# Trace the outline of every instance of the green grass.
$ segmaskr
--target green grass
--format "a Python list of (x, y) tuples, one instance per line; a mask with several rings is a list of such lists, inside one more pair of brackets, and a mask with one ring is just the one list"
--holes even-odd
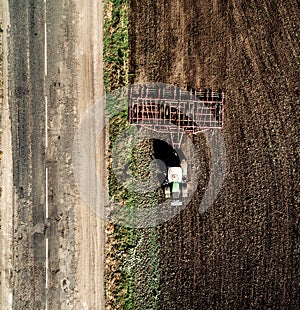
[[(128, 4), (127, 0), (104, 0), (104, 9), (105, 13), (104, 28), (104, 49), (103, 53), (104, 61), (104, 82), (106, 94), (127, 85), (128, 81)], [(134, 271), (126, 272), (123, 267), (131, 248), (135, 246), (136, 242), (136, 234), (134, 230), (116, 225), (110, 225), (111, 227), (108, 237), (106, 255), (110, 262), (107, 266), (105, 275), (106, 281), (106, 297), (107, 307), (111, 309), (133, 309), (133, 285)], [(127, 112), (126, 110), (113, 117), (110, 121), (109, 135), (110, 137), (110, 150), (112, 144), (126, 126), (127, 122)], [(128, 194), (119, 185), (109, 166), (109, 191), (111, 197), (116, 197), (120, 199)]]
[[(107, 223), (107, 239), (106, 250), (107, 260), (105, 276), (106, 288), (106, 308), (111, 309), (155, 309), (159, 291), (158, 283), (159, 279), (158, 266), (159, 266), (157, 253), (158, 249), (156, 228), (138, 229), (128, 228)], [(104, 0), (105, 17), (104, 26), (104, 83), (107, 94), (128, 85), (128, 63), (129, 59), (128, 36), (128, 12), (129, 6), (127, 0)], [(132, 192), (119, 183), (112, 171), (112, 167), (110, 163), (109, 168), (109, 192), (114, 201), (122, 203), (132, 208), (132, 216), (134, 216), (134, 208), (142, 206), (150, 206), (156, 203), (153, 193), (139, 194)], [(151, 143), (146, 142), (142, 147), (133, 147), (128, 156), (129, 164), (133, 171), (143, 166), (145, 172), (151, 159)], [(114, 142), (125, 128), (129, 125), (127, 121), (127, 109), (125, 109), (110, 119), (109, 137), (110, 141), (110, 152)], [(141, 179), (147, 177), (147, 173), (140, 175)], [(108, 109), (114, 109), (113, 105), (108, 104)]]
[(128, 0), (113, 0), (109, 1), (105, 0), (104, 3), (105, 14), (104, 29), (104, 82), (107, 93), (108, 92), (128, 84), (128, 55), (129, 51), (128, 42)]

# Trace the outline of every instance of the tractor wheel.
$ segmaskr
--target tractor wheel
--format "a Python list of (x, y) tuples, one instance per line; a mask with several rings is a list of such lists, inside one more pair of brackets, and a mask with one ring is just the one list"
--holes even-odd
[(187, 184), (183, 184), (182, 187), (182, 196), (183, 198), (187, 198), (188, 197), (188, 193)]
[(170, 188), (169, 186), (165, 187), (164, 190), (165, 198), (170, 198), (171, 195)]

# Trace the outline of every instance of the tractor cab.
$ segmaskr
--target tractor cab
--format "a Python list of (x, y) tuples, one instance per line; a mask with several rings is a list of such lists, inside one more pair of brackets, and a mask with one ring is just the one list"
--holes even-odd
[(187, 192), (186, 188), (187, 188), (186, 182), (187, 170), (186, 160), (182, 160), (180, 167), (168, 167), (168, 171), (166, 179), (163, 185), (164, 192), (165, 196), (165, 198), (171, 198), (171, 205), (174, 206), (178, 206), (182, 205), (182, 198), (188, 197), (187, 196)]

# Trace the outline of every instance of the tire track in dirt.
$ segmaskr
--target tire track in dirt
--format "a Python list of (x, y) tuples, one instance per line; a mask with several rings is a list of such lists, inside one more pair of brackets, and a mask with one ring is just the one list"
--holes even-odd
[[(6, 213), (1, 212), (1, 221), (8, 220), (1, 228), (1, 235), (6, 232), (1, 242), (1, 251), (6, 246), (1, 265), (6, 267), (6, 272), (1, 273), (1, 301), (4, 308), (44, 309), (48, 301), (48, 309), (69, 309), (74, 308), (103, 309), (105, 304), (104, 295), (104, 227), (103, 220), (97, 217), (91, 209), (82, 202), (72, 174), (72, 153), (74, 133), (79, 120), (84, 116), (85, 110), (103, 96), (101, 45), (102, 40), (101, 33), (102, 11), (100, 3), (94, 0), (77, 2), (67, 1), (60, 4), (54, 1), (18, 1), (12, 0), (5, 4), (5, 34), (10, 36), (5, 45), (6, 84), (4, 88), (6, 109), (4, 114), (5, 126), (4, 140), (7, 147), (4, 163), (8, 173), (1, 207)], [(103, 142), (98, 161), (103, 164), (102, 155), (104, 148)], [(47, 25), (45, 21), (45, 4), (47, 4)], [(48, 191), (46, 187), (46, 173), (48, 177)], [(49, 209), (47, 215), (45, 210), (47, 201)], [(11, 120), (11, 138), (10, 133), (9, 116)], [(48, 102), (48, 110), (44, 107)], [(49, 265), (47, 269), (47, 257)]]
[[(299, 99), (298, 77), (299, 73), (299, 9), (296, 1), (235, 1), (194, 2), (189, 0), (156, 2), (143, 0), (131, 2), (131, 72), (136, 73), (135, 82), (148, 81), (174, 83), (183, 88), (190, 87), (197, 89), (204, 87), (220, 88), (226, 91), (226, 106), (224, 132), (227, 148), (227, 178), (219, 197), (209, 211), (199, 216), (198, 210), (205, 185), (204, 179), (200, 181), (198, 193), (190, 205), (178, 216), (159, 228), (160, 260), (160, 284), (159, 309), (258, 308), (263, 304), (269, 307), (297, 307), (300, 301), (298, 269), (299, 249), (299, 214), (297, 207), (296, 187), (299, 176), (296, 171), (299, 158), (297, 154), (299, 114), (296, 110)], [(209, 168), (203, 156), (204, 170)], [(203, 147), (201, 139), (195, 144)]]

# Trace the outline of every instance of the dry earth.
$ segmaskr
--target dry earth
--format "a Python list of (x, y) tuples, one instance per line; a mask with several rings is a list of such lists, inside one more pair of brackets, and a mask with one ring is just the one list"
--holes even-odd
[[(188, 207), (178, 216), (158, 228), (160, 252), (159, 296), (158, 309), (298, 309), (300, 304), (299, 250), (299, 161), (299, 3), (293, 0), (283, 1), (252, 1), (222, 0), (204, 1), (178, 0), (172, 1), (130, 0), (130, 73), (134, 75), (131, 82), (156, 82), (173, 83), (183, 88), (220, 88), (226, 92), (225, 124), (223, 130), (227, 148), (227, 175), (221, 193), (213, 206), (201, 216), (198, 210), (207, 178), (201, 178), (198, 193)], [(196, 146), (203, 149), (206, 143), (201, 136), (194, 138)], [(208, 170), (208, 162), (200, 156), (200, 161)]]
[[(74, 133), (87, 108), (103, 96), (102, 63), (102, 3), (95, 0), (66, 1), (58, 2), (54, 0), (23, 1), (3, 0), (4, 56), (4, 99), (2, 113), (2, 148), (4, 152), (1, 170), (2, 174), (1, 183), (3, 193), (1, 200), (1, 309), (83, 309), (104, 309), (104, 222), (82, 200), (74, 179), (72, 158)], [(95, 133), (91, 130), (84, 139), (88, 147)], [(99, 171), (103, 171), (103, 156), (98, 154)], [(99, 141), (100, 151), (104, 149), (104, 141)], [(45, 138), (47, 117), (48, 147)], [(46, 191), (46, 172), (48, 170), (48, 190)], [(48, 219), (46, 215), (46, 200), (49, 206)], [(45, 28), (47, 32), (47, 50), (45, 46)], [(48, 271), (46, 248), (48, 243)], [(47, 114), (44, 106), (48, 102)], [(83, 173), (82, 180), (86, 179)]]

